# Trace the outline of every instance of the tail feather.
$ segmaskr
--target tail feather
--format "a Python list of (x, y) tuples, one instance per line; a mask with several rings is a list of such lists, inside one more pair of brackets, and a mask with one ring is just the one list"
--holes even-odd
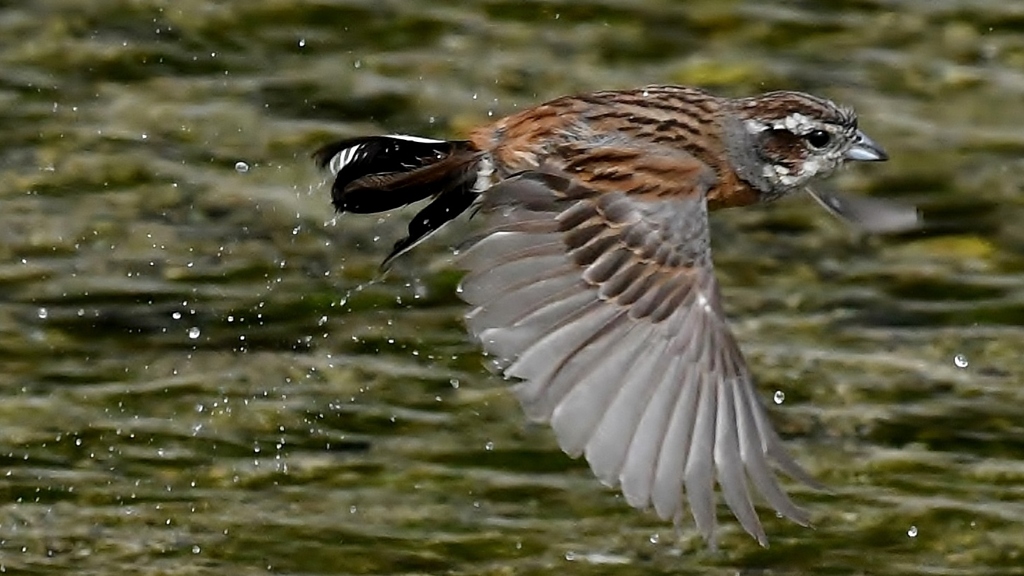
[(408, 225), (408, 235), (395, 243), (391, 252), (381, 264), (381, 268), (387, 268), (394, 259), (412, 249), (447, 223), (468, 209), (477, 198), (477, 194), (470, 189), (464, 188), (440, 195), (432, 201), (415, 215)]
[(334, 174), (332, 189), (332, 202), (338, 212), (373, 213), (388, 211), (429, 198), (434, 199), (417, 214), (409, 224), (409, 235), (397, 242), (382, 266), (387, 266), (391, 260), (412, 248), (472, 205), (477, 195), (475, 188), (482, 156), (468, 141), (446, 141), (399, 135), (362, 137), (330, 143), (313, 154), (318, 165)]

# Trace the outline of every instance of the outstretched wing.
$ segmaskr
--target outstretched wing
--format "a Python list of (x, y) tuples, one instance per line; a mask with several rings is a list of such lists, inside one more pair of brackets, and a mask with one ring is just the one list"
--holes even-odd
[(751, 500), (750, 484), (782, 515), (806, 526), (809, 518), (781, 490), (770, 462), (792, 476), (814, 485), (814, 481), (786, 454), (757, 395), (743, 357), (725, 321), (710, 257), (705, 190), (694, 189), (675, 195), (602, 190), (560, 174), (532, 170), (512, 177), (484, 192), (479, 207), (494, 226), (459, 259), (467, 272), (460, 295), (474, 307), (467, 317), (467, 324), (506, 376), (522, 380), (514, 388), (529, 418), (551, 423), (561, 448), (572, 456), (585, 455), (594, 473), (606, 484), (620, 487), (628, 503), (637, 508), (653, 507), (661, 518), (682, 519), (684, 493), (697, 527), (714, 546), (716, 480), (727, 504), (745, 529), (764, 546), (767, 540)]

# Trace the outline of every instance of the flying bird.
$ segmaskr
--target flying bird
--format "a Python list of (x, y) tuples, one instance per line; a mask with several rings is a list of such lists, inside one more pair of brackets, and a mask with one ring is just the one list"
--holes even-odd
[(787, 454), (754, 386), (753, 378), (725, 317), (710, 251), (708, 211), (769, 202), (806, 189), (830, 212), (869, 231), (896, 231), (914, 226), (917, 210), (873, 199), (814, 193), (806, 185), (850, 161), (886, 161), (887, 153), (860, 129), (853, 110), (802, 92), (782, 91), (735, 99), (718, 97), (699, 89), (676, 86), (653, 86), (562, 97), (477, 128), (464, 140), (441, 140), (402, 135), (366, 136), (329, 143), (314, 154), (318, 164), (332, 174), (331, 200), (338, 213), (378, 213), (427, 200), (385, 261), (386, 265), (465, 212), (484, 218), (487, 230), (457, 258), (466, 273), (459, 292), (471, 306), (465, 323), (504, 376), (517, 382), (513, 388), (528, 418), (551, 424), (561, 448), (572, 457), (584, 456), (600, 481), (620, 488), (628, 504), (680, 523), (687, 508), (708, 544), (715, 544), (715, 484), (742, 527), (764, 546), (768, 542), (751, 497), (754, 490), (780, 514), (804, 526), (810, 519), (779, 486), (776, 470), (816, 487), (818, 483)]

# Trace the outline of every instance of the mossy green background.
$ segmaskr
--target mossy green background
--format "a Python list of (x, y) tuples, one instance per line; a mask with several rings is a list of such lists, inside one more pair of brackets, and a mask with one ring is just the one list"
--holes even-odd
[[(0, 571), (6, 574), (944, 574), (1024, 574), (1024, 197), (1024, 3), (1003, 1), (519, 0), (181, 0), (0, 0)], [(722, 513), (720, 552), (707, 551), (688, 522), (679, 529), (630, 507), (558, 450), (547, 427), (526, 424), (506, 385), (484, 371), (479, 352), (463, 333), (450, 250), (473, 226), (460, 223), (379, 277), (376, 265), (405, 227), (401, 217), (333, 217), (322, 176), (311, 165), (309, 153), (328, 139), (384, 131), (453, 138), (478, 123), (565, 93), (650, 83), (698, 84), (731, 96), (781, 88), (809, 90), (857, 108), (862, 128), (891, 152), (890, 163), (851, 167), (819, 187), (918, 203), (929, 223), (924, 231), (887, 238), (862, 237), (804, 198), (714, 215), (714, 250), (729, 313), (766, 399), (782, 390), (786, 400), (771, 411), (793, 454), (835, 492), (822, 494), (794, 485), (791, 492), (810, 509), (816, 529), (801, 528), (761, 511), (773, 546), (762, 550)]]

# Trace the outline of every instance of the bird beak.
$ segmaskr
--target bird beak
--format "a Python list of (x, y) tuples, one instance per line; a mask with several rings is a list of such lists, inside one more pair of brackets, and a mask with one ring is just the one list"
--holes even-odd
[(866, 135), (858, 129), (854, 145), (846, 152), (845, 157), (847, 160), (858, 161), (886, 161), (889, 157), (885, 150)]

